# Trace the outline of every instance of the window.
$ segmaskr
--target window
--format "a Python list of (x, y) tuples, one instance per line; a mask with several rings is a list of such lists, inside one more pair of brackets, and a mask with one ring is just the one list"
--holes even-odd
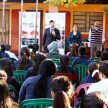
[(100, 23), (100, 27), (103, 27), (103, 13), (101, 12), (74, 12), (73, 15), (73, 26), (74, 24), (78, 25), (78, 30), (81, 32), (89, 32), (89, 29), (93, 27), (94, 23), (94, 19), (98, 19)]

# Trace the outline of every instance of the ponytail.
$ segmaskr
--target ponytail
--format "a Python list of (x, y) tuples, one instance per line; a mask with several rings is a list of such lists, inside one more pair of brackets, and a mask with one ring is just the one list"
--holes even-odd
[(93, 78), (94, 78), (96, 83), (97, 82), (99, 81), (99, 73), (96, 73)]
[(35, 85), (33, 92), (33, 98), (45, 98), (46, 97), (47, 87), (47, 76), (42, 76)]
[(29, 66), (29, 62), (28, 64), (29, 60), (26, 54), (24, 54), (21, 59), (20, 62), (19, 62), (17, 67), (16, 70), (28, 70)]
[(69, 108), (69, 102), (70, 104), (69, 99), (67, 95), (64, 91), (60, 90), (61, 91), (56, 92), (54, 98), (53, 104), (53, 108)]
[(60, 73), (66, 73), (67, 67), (69, 61), (69, 57), (65, 55), (64, 55), (60, 57), (61, 66), (61, 70)]

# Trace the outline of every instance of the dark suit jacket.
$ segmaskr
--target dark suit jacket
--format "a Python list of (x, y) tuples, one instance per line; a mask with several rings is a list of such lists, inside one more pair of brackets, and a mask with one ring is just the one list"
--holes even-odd
[(43, 46), (44, 48), (48, 46), (51, 42), (56, 41), (56, 39), (60, 40), (60, 34), (59, 30), (55, 28), (54, 30), (56, 34), (54, 37), (54, 35), (50, 33), (50, 28), (49, 28), (45, 29), (45, 31), (43, 37)]

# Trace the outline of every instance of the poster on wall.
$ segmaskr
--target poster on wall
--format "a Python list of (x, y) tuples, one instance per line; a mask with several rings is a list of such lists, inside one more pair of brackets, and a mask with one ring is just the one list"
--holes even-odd
[[(21, 49), (23, 47), (27, 47), (28, 45), (36, 43), (35, 42), (35, 27), (36, 23), (35, 25), (36, 21), (36, 13), (34, 12), (23, 12), (22, 17), (22, 33), (21, 40), (20, 45), (21, 43)], [(36, 34), (37, 32), (36, 40), (38, 43), (40, 47), (40, 12), (38, 12), (37, 17), (37, 30)], [(20, 25), (21, 17), (21, 12), (19, 12), (19, 25)], [(20, 32), (20, 26), (19, 27), (19, 32)], [(20, 37), (20, 33), (19, 33), (19, 37)]]
[(55, 22), (55, 28), (59, 29), (61, 38), (61, 39), (56, 41), (58, 42), (59, 53), (63, 55), (65, 52), (65, 24), (66, 14), (64, 13), (45, 13), (45, 28), (49, 28), (49, 24), (50, 20), (54, 20)]

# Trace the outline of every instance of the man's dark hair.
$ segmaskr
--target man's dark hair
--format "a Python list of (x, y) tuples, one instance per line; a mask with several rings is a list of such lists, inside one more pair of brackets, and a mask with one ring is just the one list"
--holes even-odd
[(108, 52), (108, 47), (104, 49), (106, 50), (103, 52)]
[(95, 18), (94, 23), (97, 21), (98, 21), (100, 20), (96, 19)]
[(101, 57), (101, 53), (103, 52), (99, 51), (96, 51), (95, 55), (97, 56), (95, 57)]
[(1, 52), (5, 52), (6, 47), (5, 46), (3, 43), (1, 46)]
[(107, 60), (108, 60), (108, 52), (102, 52), (101, 55), (101, 59), (102, 61)]
[(53, 21), (55, 20), (50, 20), (50, 22), (49, 23), (55, 22)]
[(6, 46), (6, 51), (10, 51), (11, 47), (11, 45), (7, 44), (6, 44), (5, 48)]
[(78, 53), (82, 56), (86, 55), (86, 48), (82, 46), (78, 48)]

